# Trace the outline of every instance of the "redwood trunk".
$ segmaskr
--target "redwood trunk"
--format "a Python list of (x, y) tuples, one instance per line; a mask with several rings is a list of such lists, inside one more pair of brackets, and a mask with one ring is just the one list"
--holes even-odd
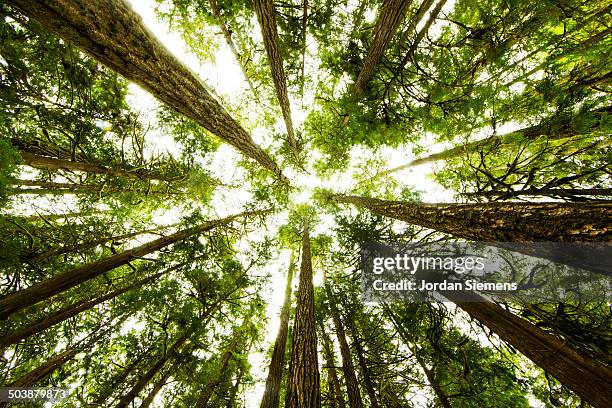
[(217, 136), (235, 147), (247, 156), (254, 159), (278, 176), (283, 177), (281, 171), (273, 160), (252, 140), (250, 136), (209, 93), (202, 82), (191, 71), (175, 58), (145, 26), (137, 13), (124, 0), (9, 0), (8, 3), (15, 6), (28, 16), (38, 21), (46, 30), (75, 45), (106, 66), (122, 75), (127, 79), (140, 85), (165, 104), (193, 120)]
[(396, 31), (403, 20), (406, 12), (411, 2), (406, 0), (384, 0), (380, 10), (379, 16), (374, 29), (374, 38), (372, 43), (364, 60), (362, 68), (355, 83), (354, 92), (357, 97), (361, 96), (374, 73), (378, 64), (382, 58), (384, 53)]
[(265, 391), (260, 406), (262, 408), (278, 408), (280, 399), (280, 390), (283, 373), (285, 352), (287, 340), (291, 300), (291, 287), (294, 270), (293, 256), (292, 258), (289, 267), (285, 292), (285, 297), (280, 316), (280, 325), (275, 342), (268, 374)]
[(503, 340), (511, 345), (586, 401), (596, 407), (605, 408), (612, 406), (612, 369), (582, 354), (558, 338), (542, 330), (531, 323), (509, 312), (493, 302), (488, 302), (483, 298), (475, 293), (470, 293), (470, 301), (466, 301), (466, 294), (462, 294), (459, 298), (453, 292), (440, 292), (475, 319), (479, 321), (495, 333)]
[(550, 241), (571, 242), (600, 241), (604, 242), (612, 240), (612, 201), (580, 203), (531, 203), (521, 202), (501, 203), (455, 204), (451, 203), (427, 204), (412, 202), (390, 201), (364, 197), (336, 195), (332, 194), (329, 199), (339, 203), (347, 203), (366, 208), (375, 213), (470, 240), (496, 242), (527, 242)]
[(449, 398), (440, 385), (433, 368), (429, 369), (426, 365), (415, 342), (411, 338), (397, 318), (395, 314), (388, 306), (384, 305), (383, 307), (385, 311), (389, 316), (396, 330), (405, 344), (413, 355), (424, 372), (428, 381), (440, 403), (445, 408), (452, 408)]
[[(416, 49), (429, 30), (429, 29), (438, 16), (447, 0), (439, 0), (430, 15), (424, 26), (420, 29), (402, 60), (395, 70), (393, 79), (391, 81), (395, 80), (405, 68), (408, 62), (413, 59)], [(423, 15), (426, 11), (423, 6), (423, 10), (419, 9), (416, 17), (423, 17), (419, 15), (422, 11)], [(426, 0), (422, 5), (429, 5), (432, 3)], [(415, 29), (419, 21), (413, 21)]]
[(177, 268), (173, 267), (136, 282), (123, 288), (112, 291), (105, 295), (88, 301), (82, 301), (59, 310), (51, 315), (43, 318), (25, 327), (16, 330), (0, 338), (0, 350), (19, 341), (41, 332), (101, 303), (114, 298), (122, 294), (131, 290), (153, 282), (163, 275)]
[(463, 193), (462, 195), (468, 197), (476, 197), (499, 198), (505, 199), (510, 198), (524, 196), (544, 196), (565, 197), (567, 198), (585, 196), (612, 196), (612, 188), (593, 188), (589, 189), (557, 188), (531, 188), (523, 190), (503, 191), (487, 191)]
[(273, 81), (275, 86), (277, 97), (280, 104), (288, 135), (288, 143), (294, 154), (297, 157), (298, 148), (295, 137), (291, 114), (290, 104), (288, 96), (287, 82), (283, 66), (283, 59), (281, 53), (273, 0), (254, 0), (253, 3), (257, 16), (261, 30)]
[(140, 170), (132, 170), (134, 171), (115, 169), (98, 164), (76, 161), (64, 160), (30, 153), (24, 151), (20, 151), (20, 155), (28, 166), (43, 170), (48, 170), (55, 171), (60, 170), (79, 171), (94, 174), (100, 174), (134, 180), (157, 180), (169, 182), (182, 179), (182, 176), (170, 178), (166, 178), (162, 175), (158, 174), (154, 174)]
[(78, 349), (69, 349), (49, 359), (38, 367), (29, 372), (18, 379), (9, 384), (10, 387), (31, 387), (71, 359), (78, 353)]
[(72, 246), (67, 246), (40, 253), (32, 253), (21, 256), (20, 258), (22, 262), (38, 262), (52, 257), (97, 247), (97, 246), (108, 242), (125, 240), (126, 239), (135, 237), (140, 235), (156, 233), (162, 230), (175, 226), (176, 224), (173, 225), (163, 226), (146, 230), (133, 232), (131, 233), (115, 236), (107, 237)]
[(351, 355), (349, 345), (347, 341), (345, 330), (342, 322), (340, 318), (340, 314), (330, 288), (326, 283), (325, 287), (328, 297), (330, 310), (336, 331), (336, 335), (339, 343), (342, 360), (342, 366), (348, 397), (349, 407), (354, 408), (359, 408), (363, 407), (363, 403), (359, 388), (355, 369)]
[(180, 349), (189, 338), (194, 331), (196, 327), (195, 325), (189, 329), (179, 338), (176, 341), (166, 353), (145, 373), (139, 379), (129, 392), (121, 398), (115, 408), (127, 408), (152, 379), (164, 366), (169, 359), (175, 357)]
[(148, 408), (152, 403), (154, 399), (159, 392), (166, 384), (169, 378), (174, 372), (178, 365), (178, 361), (176, 361), (162, 376), (155, 384), (153, 388), (149, 393), (142, 403), (139, 408)]
[(196, 404), (196, 408), (207, 408), (211, 398), (212, 398), (214, 391), (217, 386), (221, 381), (221, 379), (226, 372), (229, 365), (230, 360), (233, 354), (231, 350), (227, 350), (223, 355), (219, 369), (219, 371), (214, 377), (209, 379), (207, 383)]
[(364, 350), (356, 327), (353, 323), (349, 322), (349, 327), (351, 334), (353, 338), (353, 342), (357, 356), (359, 365), (360, 366), (364, 381), (366, 390), (370, 399), (370, 404), (372, 408), (376, 408), (380, 407), (374, 384), (370, 373), (370, 369), (367, 364)]
[(79, 284), (125, 264), (135, 259), (139, 258), (194, 235), (207, 231), (230, 222), (236, 218), (248, 214), (244, 213), (219, 220), (207, 222), (199, 226), (180, 231), (168, 236), (160, 238), (132, 249), (127, 250), (106, 258), (73, 269), (39, 283), (34, 284), (27, 288), (0, 298), (0, 319), (6, 319), (12, 314), (54, 296)]
[(333, 408), (343, 408), (346, 406), (336, 369), (336, 365), (332, 343), (325, 329), (324, 325), (320, 322), (320, 327), (323, 343), (323, 349), (326, 361), (328, 373), (328, 383), (331, 383), (330, 388), (331, 397), (330, 400), (330, 406)]
[(313, 277), (311, 259), (310, 241), (308, 227), (305, 227), (302, 242), (302, 257), (295, 317), (291, 357), (285, 400), (285, 408), (321, 408), (320, 383), (320, 377), (318, 367), (317, 345), (315, 321), (314, 294)]
[(184, 194), (179, 191), (150, 191), (149, 189), (115, 188), (113, 187), (106, 189), (104, 184), (97, 185), (53, 182), (32, 180), (15, 180), (16, 185), (31, 187), (38, 187), (40, 188), (22, 189), (13, 189), (10, 191), (14, 194), (54, 195), (81, 194), (113, 194), (136, 193), (147, 195), (162, 196)]

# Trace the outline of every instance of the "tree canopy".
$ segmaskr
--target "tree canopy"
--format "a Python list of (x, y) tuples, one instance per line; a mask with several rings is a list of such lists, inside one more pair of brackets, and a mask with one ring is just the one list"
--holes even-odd
[[(609, 297), (598, 301), (489, 301), (474, 293), (470, 301), (450, 296), (446, 302), (364, 302), (361, 284), (363, 246), (372, 242), (421, 243), (473, 241), (511, 243), (551, 242), (609, 244), (612, 240), (612, 6), (608, 1), (446, 0), (252, 0), (38, 0), (8, 0), (0, 4), (0, 377), (5, 387), (64, 387), (70, 391), (59, 407), (336, 407), (612, 407), (612, 309)], [(592, 269), (593, 261), (556, 253), (556, 259)], [(606, 265), (593, 271), (610, 277)]]

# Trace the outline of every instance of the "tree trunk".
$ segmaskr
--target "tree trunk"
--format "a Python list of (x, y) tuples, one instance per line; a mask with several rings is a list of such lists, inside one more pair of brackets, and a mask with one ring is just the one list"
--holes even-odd
[(166, 384), (169, 378), (175, 371), (179, 364), (176, 360), (171, 366), (160, 378), (155, 384), (153, 388), (149, 393), (142, 403), (139, 408), (148, 408), (152, 403), (154, 399), (159, 392)]
[(243, 346), (244, 333), (249, 322), (251, 316), (245, 316), (240, 328), (234, 330), (231, 341), (226, 348), (219, 365), (217, 372), (209, 379), (200, 396), (196, 404), (196, 408), (207, 408), (212, 397), (216, 387), (223, 381), (226, 376), (230, 361), (237, 349)]
[(158, 233), (162, 230), (176, 226), (178, 224), (172, 224), (174, 225), (163, 226), (116, 236), (107, 237), (72, 246), (66, 246), (39, 253), (34, 252), (20, 256), (20, 260), (23, 262), (39, 262), (46, 259), (64, 254), (71, 253), (87, 249), (94, 248), (102, 244), (115, 241), (116, 242), (135, 237), (140, 235)]
[(218, 373), (213, 377), (209, 379), (207, 383), (196, 404), (196, 408), (207, 408), (211, 398), (212, 398), (215, 389), (220, 382), (222, 378), (226, 372), (229, 365), (230, 360), (233, 354), (232, 350), (226, 350), (222, 358), (219, 369)]
[(241, 367), (239, 367), (235, 382), (234, 383), (231, 390), (229, 398), (227, 402), (226, 408), (235, 408), (236, 406), (236, 399), (238, 392), (240, 386), (242, 382), (242, 378), (244, 375), (244, 369)]
[(555, 202), (543, 203), (530, 203), (522, 202), (500, 203), (456, 204), (452, 203), (426, 204), (414, 202), (389, 201), (363, 197), (330, 194), (330, 199), (338, 203), (348, 203), (368, 209), (378, 214), (442, 232), (468, 240), (497, 242), (527, 242), (550, 241), (572, 242), (593, 241), (610, 241), (612, 237), (612, 202), (564, 203)]
[[(416, 49), (429, 30), (441, 11), (447, 0), (439, 0), (438, 2), (432, 11), (428, 19), (424, 25), (419, 31), (414, 39), (399, 65), (394, 71), (393, 77), (390, 81), (390, 83), (394, 82), (404, 69), (409, 61), (413, 59)], [(433, 1), (424, 1), (418, 11), (416, 16), (419, 20), (413, 21), (414, 25), (410, 27), (416, 28), (416, 26)], [(426, 4), (428, 8), (425, 8)]]
[(361, 370), (367, 393), (370, 400), (370, 404), (371, 408), (379, 408), (380, 406), (374, 385), (366, 359), (365, 354), (356, 325), (349, 318), (347, 322), (351, 335), (357, 356), (359, 365)]
[(148, 196), (157, 196), (180, 195), (184, 192), (176, 191), (150, 191), (150, 189), (115, 188), (113, 187), (107, 189), (104, 184), (97, 185), (89, 184), (62, 183), (54, 182), (31, 180), (15, 180), (14, 184), (17, 185), (31, 187), (40, 187), (33, 189), (12, 189), (11, 194), (53, 195), (84, 194), (115, 194), (136, 193)]
[(471, 197), (480, 197), (505, 199), (523, 196), (542, 196), (561, 197), (568, 198), (586, 196), (612, 196), (612, 188), (596, 188), (584, 189), (562, 188), (532, 188), (523, 190), (503, 191), (486, 191), (462, 193), (462, 196)]
[(270, 64), (271, 74), (275, 87), (278, 100), (280, 105), (287, 130), (288, 138), (288, 143), (294, 155), (297, 157), (299, 150), (295, 137), (291, 114), (290, 104), (288, 96), (287, 82), (283, 66), (283, 59), (281, 53), (273, 0), (254, 0), (253, 3), (260, 26), (269, 64)]
[(612, 406), (612, 369), (580, 353), (558, 338), (546, 332), (527, 321), (509, 312), (495, 303), (487, 301), (475, 293), (469, 293), (470, 299), (466, 299), (466, 294), (457, 295), (452, 292), (439, 292), (444, 296), (455, 303), (472, 317), (482, 323), (506, 342), (518, 350), (542, 369), (553, 376), (583, 399), (596, 407), (605, 408)]
[(335, 299), (328, 284), (326, 284), (325, 288), (329, 301), (329, 306), (336, 332), (336, 335), (339, 343), (342, 360), (342, 367), (347, 391), (349, 406), (351, 408), (359, 408), (363, 407), (363, 403), (359, 388), (355, 369), (346, 336), (343, 324), (340, 318), (340, 314), (336, 304)]
[(311, 260), (310, 240), (308, 226), (304, 228), (302, 244), (302, 257), (294, 325), (291, 358), (285, 400), (285, 408), (321, 408), (320, 383), (320, 377), (318, 367), (317, 345), (315, 319), (313, 274)]
[(106, 402), (111, 395), (115, 392), (118, 386), (124, 382), (127, 378), (146, 357), (143, 355), (138, 355), (128, 366), (124, 368), (116, 379), (114, 379), (111, 385), (103, 390), (94, 402), (93, 407), (101, 406), (106, 406), (110, 405)]
[(262, 212), (246, 212), (218, 220), (206, 222), (198, 226), (186, 229), (114, 255), (73, 269), (41, 282), (32, 285), (27, 288), (0, 298), (0, 319), (6, 319), (12, 314), (40, 302), (90, 279), (94, 278), (104, 273), (170, 245), (197, 234), (205, 232), (222, 225), (225, 225), (239, 217), (256, 214)]
[(241, 54), (238, 51), (232, 39), (232, 34), (229, 30), (225, 21), (221, 15), (219, 10), (218, 5), (216, 0), (209, 0), (211, 11), (217, 22), (221, 30), (226, 42), (233, 54), (235, 59), (238, 64), (253, 95), (256, 101), (259, 103), (259, 96), (248, 73), (245, 65), (243, 62)]
[(386, 314), (389, 315), (391, 321), (397, 332), (406, 346), (414, 356), (417, 362), (424, 372), (428, 381), (440, 403), (445, 408), (452, 408), (449, 398), (440, 385), (436, 377), (434, 369), (428, 369), (420, 353), (421, 351), (400, 322), (395, 314), (387, 305), (383, 305), (383, 308)]
[(284, 179), (281, 170), (262, 148), (255, 144), (249, 135), (208, 92), (202, 82), (186, 67), (174, 57), (144, 25), (139, 15), (124, 0), (108, 0), (102, 2), (95, 0), (9, 0), (8, 3), (15, 6), (28, 16), (36, 20), (47, 30), (57, 35), (64, 40), (75, 45), (108, 67), (141, 86), (168, 106), (190, 118), (249, 157), (254, 159), (276, 175)]
[(287, 278), (284, 303), (281, 310), (280, 319), (280, 326), (276, 337), (268, 374), (265, 391), (259, 408), (278, 408), (280, 399), (280, 390), (284, 367), (285, 352), (287, 340), (289, 317), (290, 314), (292, 282), (294, 270), (294, 261), (292, 256), (290, 262)]
[(129, 392), (120, 399), (115, 408), (127, 408), (152, 379), (164, 366), (170, 358), (175, 358), (179, 350), (194, 332), (197, 326), (198, 325), (193, 325), (181, 335), (164, 355), (152, 366), (139, 379)]
[(31, 167), (43, 170), (48, 170), (55, 171), (59, 170), (78, 171), (93, 174), (100, 174), (127, 179), (132, 180), (156, 180), (168, 182), (184, 179), (185, 176), (181, 176), (168, 178), (160, 174), (156, 174), (141, 170), (127, 170), (115, 169), (98, 164), (76, 161), (64, 160), (56, 158), (39, 155), (20, 150), (20, 154), (25, 164)]
[[(449, 234), (459, 238), (490, 243), (498, 247), (588, 270), (600, 274), (609, 275), (610, 243), (612, 236), (612, 201), (604, 201), (577, 203), (556, 202), (542, 203), (512, 202), (496, 202), (472, 204), (455, 204), (451, 203), (429, 204), (410, 202), (390, 201), (361, 197), (330, 194), (329, 199), (338, 203), (349, 203), (368, 209), (374, 213)], [(573, 242), (572, 247), (566, 245), (561, 252), (559, 246), (550, 245), (559, 242)], [(534, 242), (543, 243), (536, 246)]]
[(331, 408), (345, 408), (346, 405), (344, 400), (342, 391), (336, 369), (336, 365), (333, 347), (329, 337), (322, 322), (319, 323), (323, 345), (323, 351), (325, 356), (328, 373), (328, 383), (331, 383), (330, 388), (331, 397), (329, 403)]
[(101, 303), (116, 297), (131, 290), (153, 282), (162, 276), (173, 270), (185, 264), (183, 263), (170, 268), (146, 278), (135, 282), (123, 288), (112, 291), (100, 297), (85, 301), (81, 301), (61, 309), (25, 327), (15, 330), (8, 334), (0, 338), (0, 350), (19, 341), (41, 332)]
[[(424, 164), (441, 160), (446, 160), (477, 152), (486, 147), (490, 147), (505, 143), (511, 138), (518, 134), (525, 140), (534, 140), (541, 137), (551, 140), (564, 139), (578, 135), (582, 132), (572, 123), (575, 118), (565, 118), (560, 120), (554, 119), (549, 119), (542, 123), (500, 135), (495, 135), (479, 140), (456, 146), (451, 148), (422, 158), (416, 159), (406, 164), (389, 169), (379, 173), (376, 178), (413, 167)], [(606, 107), (589, 112), (588, 115), (596, 118), (604, 114), (608, 115), (612, 114), (612, 107)], [(600, 127), (600, 121), (594, 120), (591, 129), (594, 130)]]
[(308, 9), (309, 5), (308, 0), (303, 0), (302, 25), (302, 39), (301, 37), (302, 44), (301, 67), (300, 93), (302, 101), (302, 108), (303, 106), (304, 93), (305, 77), (305, 60), (307, 48), (307, 33), (308, 13)]
[(58, 354), (49, 359), (36, 368), (9, 384), (10, 387), (30, 387), (34, 385), (38, 382), (73, 358), (80, 350), (76, 348), (72, 348)]
[[(108, 333), (111, 329), (107, 329), (100, 332), (95, 332), (91, 333), (84, 339), (79, 341), (79, 345), (70, 348), (48, 359), (39, 366), (7, 385), (11, 387), (31, 387), (62, 366), (73, 358), (81, 351), (87, 348), (100, 339), (103, 335)], [(125, 316), (117, 323), (120, 324), (124, 321), (126, 316)]]
[(406, 12), (411, 2), (410, 0), (384, 0), (380, 10), (374, 31), (374, 38), (372, 43), (364, 60), (362, 68), (355, 83), (354, 90), (355, 97), (360, 97), (364, 92), (368, 83), (373, 75), (377, 66), (396, 31), (403, 20)]

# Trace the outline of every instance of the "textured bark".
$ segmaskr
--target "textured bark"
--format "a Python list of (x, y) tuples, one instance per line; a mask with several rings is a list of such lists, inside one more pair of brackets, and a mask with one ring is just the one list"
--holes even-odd
[(344, 326), (341, 320), (339, 311), (335, 302), (335, 299), (328, 284), (326, 284), (325, 288), (329, 301), (329, 306), (336, 332), (336, 335), (339, 343), (342, 360), (342, 367), (346, 386), (349, 405), (350, 408), (359, 408), (363, 407), (363, 403), (359, 389), (356, 373), (346, 336)]
[(294, 325), (291, 358), (286, 390), (285, 403), (285, 408), (321, 408), (320, 383), (320, 377), (318, 367), (317, 345), (315, 319), (313, 274), (311, 261), (310, 240), (308, 226), (304, 230), (302, 245), (302, 257)]
[(43, 331), (101, 303), (114, 298), (124, 293), (155, 281), (165, 274), (183, 265), (183, 263), (174, 267), (170, 268), (117, 290), (114, 290), (102, 296), (89, 300), (78, 302), (61, 309), (22, 328), (17, 329), (6, 335), (0, 338), (0, 350), (3, 348)]
[(171, 227), (176, 226), (176, 224), (173, 225), (163, 226), (146, 230), (133, 232), (131, 233), (108, 237), (94, 240), (80, 244), (71, 246), (66, 246), (43, 252), (37, 253), (36, 252), (22, 255), (20, 258), (22, 262), (37, 262), (57, 256), (93, 248), (97, 247), (99, 245), (110, 242), (116, 242), (146, 234), (154, 234)]
[(127, 408), (152, 379), (166, 364), (170, 358), (176, 358), (177, 354), (185, 343), (196, 329), (197, 325), (193, 325), (180, 336), (173, 344), (167, 352), (156, 361), (154, 365), (149, 368), (139, 379), (129, 392), (120, 399), (115, 408)]
[(279, 406), (281, 385), (284, 367), (284, 359), (287, 340), (291, 300), (291, 286), (294, 270), (293, 256), (290, 262), (288, 271), (284, 302), (281, 310), (280, 319), (280, 324), (276, 338), (269, 368), (265, 391), (260, 406), (262, 408), (276, 408)]
[(329, 402), (330, 408), (343, 408), (347, 405), (344, 400), (342, 391), (336, 369), (336, 365), (333, 346), (330, 338), (325, 329), (324, 325), (320, 321), (319, 326), (322, 338), (323, 350), (325, 356), (328, 373), (328, 383), (330, 383), (331, 381), (330, 390), (331, 397)]
[(486, 191), (462, 193), (463, 196), (470, 197), (481, 197), (506, 199), (515, 197), (526, 196), (540, 196), (563, 197), (568, 198), (586, 196), (612, 196), (612, 188), (598, 188), (584, 189), (562, 188), (530, 188), (524, 190), (502, 191)]
[[(384, 176), (402, 170), (424, 164), (441, 160), (446, 160), (466, 155), (473, 152), (477, 152), (484, 148), (493, 146), (505, 142), (510, 138), (518, 134), (525, 140), (534, 140), (540, 137), (544, 137), (550, 140), (564, 139), (578, 135), (581, 132), (572, 123), (573, 118), (566, 118), (559, 121), (554, 119), (550, 119), (540, 124), (528, 127), (518, 130), (500, 135), (496, 135), (480, 140), (471, 142), (448, 149), (422, 158), (416, 159), (406, 164), (379, 173), (376, 177)], [(606, 107), (589, 112), (589, 116), (598, 117), (604, 114), (608, 115), (612, 114), (612, 107)], [(592, 130), (599, 128), (600, 122), (596, 120), (593, 121)]]
[[(514, 202), (497, 202), (470, 204), (454, 204), (450, 203), (430, 204), (381, 200), (372, 198), (336, 195), (329, 196), (332, 201), (357, 205), (378, 214), (442, 232), (464, 239), (490, 243), (498, 247), (540, 258), (547, 259), (609, 276), (610, 242), (612, 238), (612, 201), (604, 201), (577, 203), (556, 202), (542, 203)], [(573, 246), (567, 246), (560, 252), (558, 246), (547, 244), (551, 242), (573, 242)], [(541, 245), (532, 245), (539, 241)]]
[(169, 378), (175, 371), (179, 364), (176, 360), (171, 366), (157, 381), (152, 389), (142, 402), (139, 408), (148, 408), (152, 403), (154, 399), (159, 392), (166, 384)]
[(348, 203), (369, 209), (375, 213), (470, 240), (482, 241), (517, 242), (558, 241), (564, 242), (607, 241), (612, 240), (612, 202), (564, 203), (555, 202), (543, 203), (528, 203), (524, 202), (463, 204), (444, 203), (434, 204), (425, 204), (413, 202), (389, 201), (355, 196), (329, 195), (332, 200), (339, 203)]
[(232, 35), (223, 17), (222, 17), (216, 0), (209, 0), (211, 11), (217, 22), (221, 30), (226, 42), (240, 67), (244, 77), (256, 101), (259, 102), (259, 96), (248, 73), (247, 69), (244, 63), (241, 55), (238, 51), (232, 39)]
[(247, 212), (218, 220), (206, 222), (198, 226), (186, 229), (114, 255), (73, 269), (36, 284), (31, 285), (27, 288), (0, 298), (0, 319), (5, 319), (12, 314), (54, 296), (79, 284), (125, 264), (135, 259), (139, 258), (194, 235), (208, 231), (219, 226), (227, 224), (237, 218), (262, 212)]
[(455, 303), (472, 317), (482, 323), (496, 334), (503, 340), (511, 345), (586, 401), (596, 407), (605, 408), (612, 406), (612, 369), (580, 353), (558, 338), (545, 332), (531, 323), (511, 313), (494, 303), (488, 302), (483, 298), (475, 293), (471, 293), (469, 301), (463, 293), (459, 299), (453, 292), (441, 292), (441, 294)]
[(108, 0), (103, 2), (95, 0), (9, 0), (8, 3), (15, 6), (28, 16), (36, 20), (48, 31), (73, 44), (106, 66), (141, 86), (165, 104), (193, 120), (217, 136), (235, 147), (248, 157), (252, 158), (279, 177), (284, 178), (281, 171), (273, 160), (254, 142), (250, 136), (209, 93), (201, 81), (186, 67), (176, 59), (144, 25), (137, 13), (124, 0)]
[(356, 97), (361, 96), (374, 73), (378, 64), (396, 31), (403, 20), (406, 12), (411, 2), (406, 0), (384, 0), (374, 29), (374, 39), (364, 59), (363, 65), (354, 86), (354, 93)]
[(133, 180), (158, 180), (168, 182), (184, 179), (184, 176), (174, 177), (168, 178), (161, 174), (157, 174), (142, 170), (124, 170), (107, 167), (100, 164), (91, 163), (78, 161), (64, 160), (56, 158), (29, 153), (24, 151), (19, 152), (25, 164), (31, 167), (43, 170), (55, 171), (60, 170), (79, 171), (92, 174), (101, 174)]
[(253, 0), (253, 2), (261, 30), (273, 81), (275, 86), (277, 96), (281, 109), (287, 130), (289, 145), (296, 158), (299, 150), (296, 140), (291, 115), (290, 103), (288, 96), (287, 82), (283, 66), (283, 59), (281, 53), (273, 0)]

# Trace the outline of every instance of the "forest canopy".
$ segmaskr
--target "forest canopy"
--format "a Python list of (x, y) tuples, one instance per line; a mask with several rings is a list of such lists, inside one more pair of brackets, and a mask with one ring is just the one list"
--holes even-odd
[[(578, 259), (574, 253), (542, 254), (608, 277), (612, 223), (612, 5), (609, 1), (445, 0), (248, 0), (7, 0), (0, 3), (0, 381), (3, 387), (59, 387), (68, 390), (59, 407), (334, 407), (611, 407), (612, 399), (612, 309), (609, 296), (598, 301), (512, 299), (494, 302), (473, 291), (465, 299), (447, 293), (445, 302), (364, 302), (361, 296), (362, 248), (370, 242), (430, 244), (468, 241), (506, 243), (587, 243), (594, 259)], [(519, 263), (510, 266), (531, 285), (536, 272)]]

